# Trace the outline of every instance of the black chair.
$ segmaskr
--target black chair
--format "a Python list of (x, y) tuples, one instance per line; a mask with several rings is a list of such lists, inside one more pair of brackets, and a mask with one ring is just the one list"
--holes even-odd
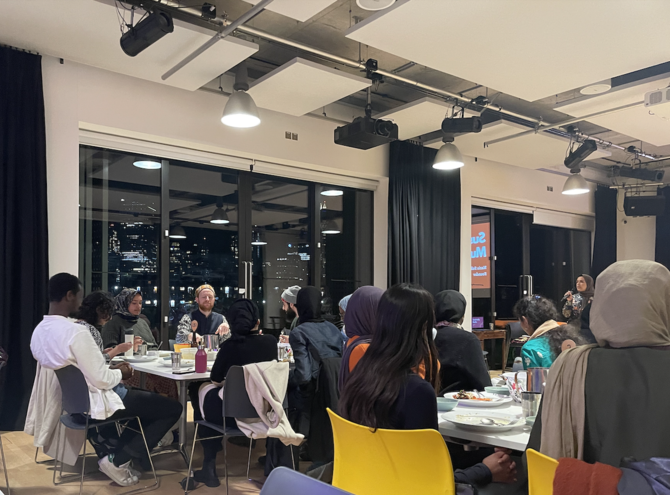
[[(250, 401), (246, 388), (243, 367), (239, 366), (232, 366), (226, 376), (223, 386), (223, 398), (222, 413), (224, 420), (224, 426), (203, 420), (196, 420), (194, 438), (187, 474), (190, 478), (195, 447), (197, 441), (223, 438), (226, 492), (227, 495), (228, 491), (227, 437), (247, 437), (239, 428), (225, 426), (225, 418), (259, 418), (257, 411)], [(196, 436), (200, 425), (207, 427), (222, 434), (216, 436), (200, 439)], [(247, 480), (252, 481), (249, 476), (253, 439), (249, 437), (249, 451), (247, 469)], [(185, 482), (185, 495), (188, 494), (189, 482)], [(284, 407), (288, 406), (286, 395), (284, 401)], [(293, 465), (295, 470), (295, 459), (293, 458)], [(293, 447), (291, 453), (293, 457)]]
[[(151, 465), (154, 478), (154, 484), (125, 492), (123, 493), (133, 493), (141, 490), (158, 488), (158, 482), (150, 451), (148, 447), (141, 422), (139, 417), (127, 417), (119, 419), (95, 420), (90, 418), (90, 402), (88, 386), (82, 373), (74, 364), (54, 371), (61, 387), (62, 397), (62, 408), (60, 421), (66, 428), (76, 430), (84, 430), (84, 438), (88, 438), (88, 432), (89, 428), (99, 427), (108, 424), (116, 424), (118, 432), (122, 421), (124, 427), (141, 434), (145, 444), (149, 461)], [(74, 476), (63, 478), (62, 473), (63, 464), (61, 461), (59, 482), (56, 481), (56, 474), (58, 459), (57, 454), (54, 464), (53, 484), (57, 485)], [(82, 494), (85, 470), (86, 446), (87, 442), (85, 440), (82, 462), (82, 468), (80, 484), (80, 495)], [(129, 427), (127, 423), (135, 418), (139, 426), (139, 431)], [(57, 437), (57, 450), (60, 446), (60, 433), (61, 429), (59, 426)], [(62, 458), (65, 442), (63, 442)]]
[(506, 331), (506, 339), (508, 352), (508, 356), (506, 356), (507, 361), (509, 361), (509, 354), (514, 353), (513, 349), (523, 347), (523, 344), (519, 344), (512, 342), (516, 339), (522, 336), (527, 335), (521, 326), (520, 321), (512, 321), (514, 322), (507, 323), (505, 327)]

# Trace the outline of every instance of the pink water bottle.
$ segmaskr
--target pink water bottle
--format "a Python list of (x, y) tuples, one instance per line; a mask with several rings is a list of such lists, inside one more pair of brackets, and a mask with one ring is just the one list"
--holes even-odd
[(197, 351), (195, 355), (195, 373), (207, 373), (207, 353), (202, 345), (199, 345)]

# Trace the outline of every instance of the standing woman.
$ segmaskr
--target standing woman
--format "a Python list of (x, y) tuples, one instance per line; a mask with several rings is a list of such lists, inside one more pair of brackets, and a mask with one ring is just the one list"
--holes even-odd
[(567, 322), (571, 322), (580, 319), (583, 309), (592, 302), (595, 288), (593, 278), (585, 274), (581, 274), (576, 281), (576, 286), (577, 294), (572, 291), (568, 291), (564, 296), (564, 303), (562, 311), (563, 317), (565, 317)]
[[(339, 403), (339, 412), (344, 418), (357, 424), (373, 428), (404, 430), (427, 429), (438, 430), (438, 421), (436, 391), (440, 389), (439, 380), (437, 352), (432, 336), (434, 321), (433, 297), (423, 288), (406, 284), (400, 284), (392, 287), (383, 294), (378, 306), (376, 331), (368, 349), (354, 369), (345, 385)], [(465, 470), (455, 472), (456, 483), (469, 483), (481, 486), (494, 481), (512, 482), (516, 474), (515, 465), (506, 453), (496, 452), (480, 463)], [(425, 379), (420, 377), (415, 371), (423, 363), (427, 363)]]

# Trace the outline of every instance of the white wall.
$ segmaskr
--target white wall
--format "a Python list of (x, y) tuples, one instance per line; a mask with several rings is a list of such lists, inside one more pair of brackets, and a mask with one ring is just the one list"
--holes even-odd
[[(471, 305), (472, 301), (470, 244), (471, 230), (471, 206), (484, 203), (480, 199), (516, 205), (590, 216), (594, 214), (594, 200), (593, 193), (579, 196), (565, 196), (561, 192), (566, 178), (557, 174), (507, 165), (465, 156), (465, 165), (461, 170), (462, 197), (461, 202), (462, 213), (461, 222), (461, 254), (460, 292), (465, 296), (468, 303), (464, 326), (469, 329), (471, 324)], [(553, 191), (548, 191), (547, 187), (552, 187)]]
[[(254, 129), (233, 129), (220, 124), (220, 118), (227, 99), (223, 96), (203, 91), (191, 92), (67, 61), (62, 65), (57, 58), (44, 56), (43, 73), (47, 128), (50, 270), (52, 274), (61, 271), (78, 272), (79, 129), (90, 129), (115, 135), (225, 155), (231, 155), (294, 167), (298, 178), (302, 170), (329, 173), (334, 177), (343, 176), (383, 180), (375, 201), (375, 283), (386, 286), (386, 253), (387, 209), (388, 146), (363, 151), (336, 145), (333, 141), (333, 132), (338, 123), (310, 116), (296, 117), (260, 109), (262, 124)], [(298, 141), (285, 139), (285, 130), (298, 134)]]
[(617, 261), (636, 259), (650, 260), (655, 261), (656, 223), (656, 217), (630, 217), (626, 216), (623, 210), (623, 204), (625, 193), (620, 189), (618, 194), (617, 217)]

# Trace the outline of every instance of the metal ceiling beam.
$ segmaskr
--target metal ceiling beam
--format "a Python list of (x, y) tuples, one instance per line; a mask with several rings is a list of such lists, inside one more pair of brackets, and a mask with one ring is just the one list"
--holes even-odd
[(273, 0), (261, 0), (261, 1), (239, 17), (238, 19), (229, 23), (223, 30), (216, 34), (210, 39), (190, 54), (161, 76), (161, 80), (166, 80), (178, 71), (221, 40), (233, 33), (237, 29), (263, 11), (267, 5), (273, 2)]

